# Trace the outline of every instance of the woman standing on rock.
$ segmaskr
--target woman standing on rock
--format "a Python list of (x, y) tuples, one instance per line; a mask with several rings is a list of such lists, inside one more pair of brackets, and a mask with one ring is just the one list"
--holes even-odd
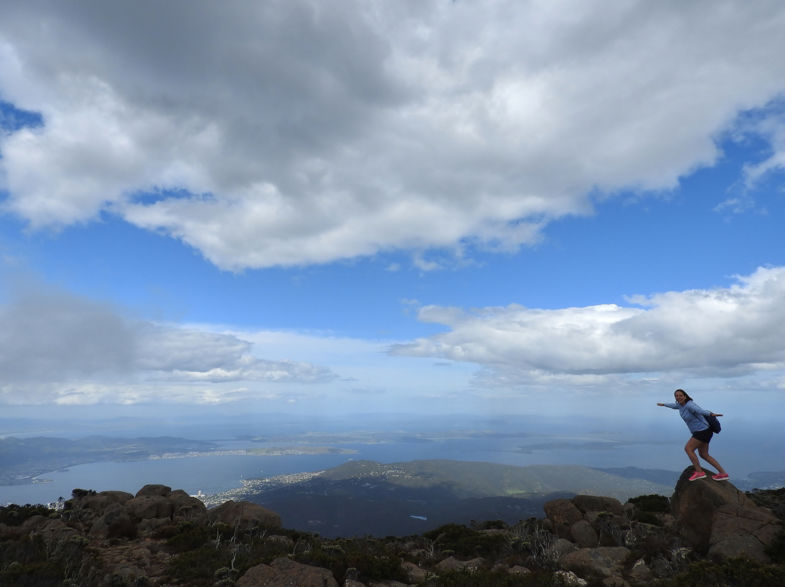
[(695, 472), (690, 476), (689, 481), (706, 478), (706, 473), (702, 470), (698, 456), (694, 453), (697, 449), (699, 456), (717, 469), (718, 474), (712, 476), (713, 480), (720, 481), (728, 480), (729, 476), (716, 459), (709, 455), (709, 443), (713, 435), (705, 418), (706, 415), (723, 416), (703, 409), (695, 403), (689, 395), (682, 389), (677, 389), (674, 393), (675, 403), (660, 403), (656, 405), (679, 410), (681, 416), (687, 425), (692, 435), (685, 446), (684, 449), (693, 465)]

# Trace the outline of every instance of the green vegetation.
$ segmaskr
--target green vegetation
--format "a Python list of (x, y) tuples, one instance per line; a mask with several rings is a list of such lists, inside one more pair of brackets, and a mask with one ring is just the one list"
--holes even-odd
[(0, 507), (0, 523), (10, 526), (19, 526), (28, 519), (36, 515), (49, 517), (52, 512), (47, 507), (40, 505), (32, 505), (28, 504), (23, 506), (12, 504), (5, 507)]
[(649, 524), (657, 526), (661, 526), (663, 523), (661, 517), (657, 514), (666, 514), (670, 512), (670, 501), (667, 497), (660, 495), (645, 495), (629, 499), (629, 502), (636, 506), (632, 519), (635, 521)]
[(231, 556), (227, 551), (217, 549), (211, 546), (203, 546), (198, 548), (184, 552), (173, 558), (168, 569), (169, 578), (185, 585), (196, 587), (209, 586), (213, 585), (216, 570), (230, 566)]
[(782, 528), (767, 549), (767, 555), (771, 558), (772, 562), (780, 564), (785, 564), (785, 528)]
[(500, 555), (509, 545), (507, 537), (501, 534), (486, 534), (458, 524), (449, 524), (423, 534), (425, 538), (431, 540), (443, 551), (447, 550), (455, 553), (457, 557), (471, 557)]
[(745, 558), (728, 559), (720, 564), (704, 560), (692, 563), (686, 571), (669, 581), (661, 583), (662, 587), (693, 587), (698, 585), (732, 587), (772, 587), (785, 585), (785, 568), (777, 565), (764, 565)]
[(40, 535), (32, 538), (26, 537), (21, 540), (7, 540), (0, 542), (0, 585), (6, 585), (38, 587), (59, 586), (63, 584), (63, 578), (66, 573), (63, 561), (52, 560), (47, 556), (46, 547)]
[(350, 573), (358, 580), (365, 582), (370, 581), (395, 580), (407, 583), (407, 578), (401, 566), (401, 559), (398, 552), (396, 538), (389, 541), (367, 538), (365, 539), (341, 539), (332, 543), (324, 543), (317, 540), (312, 549), (295, 556), (296, 562), (327, 568), (339, 579), (345, 577)]
[[(523, 467), (490, 463), (446, 460), (442, 459), (383, 464), (365, 460), (349, 462), (329, 470), (321, 476), (328, 481), (340, 481), (349, 479), (368, 478), (411, 489), (424, 489), (436, 487), (448, 488), (458, 497), (518, 496), (540, 495), (558, 491), (578, 491), (615, 497), (624, 500), (639, 493), (642, 487), (651, 487), (651, 483), (642, 483), (640, 479), (626, 478), (590, 468), (577, 466), (554, 466), (536, 465)], [(663, 492), (670, 492), (670, 487), (662, 486)]]
[(629, 502), (635, 505), (637, 509), (644, 512), (659, 513), (666, 513), (670, 512), (670, 500), (666, 497), (662, 495), (653, 494), (651, 495), (645, 495), (628, 499)]

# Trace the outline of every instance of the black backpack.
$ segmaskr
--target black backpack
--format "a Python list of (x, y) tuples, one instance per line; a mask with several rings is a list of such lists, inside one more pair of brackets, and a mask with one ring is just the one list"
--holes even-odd
[(721, 425), (717, 417), (712, 415), (706, 415), (705, 418), (709, 426), (709, 430), (714, 433), (719, 433), (721, 430)]

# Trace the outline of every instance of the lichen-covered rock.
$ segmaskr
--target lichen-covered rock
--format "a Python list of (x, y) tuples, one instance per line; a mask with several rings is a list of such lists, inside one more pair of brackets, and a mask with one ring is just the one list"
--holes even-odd
[(441, 571), (461, 571), (466, 570), (471, 571), (476, 570), (483, 566), (485, 563), (484, 559), (480, 557), (464, 561), (451, 556), (437, 563), (436, 568)]
[(647, 585), (651, 583), (654, 576), (652, 571), (648, 566), (642, 557), (634, 563), (628, 574), (633, 583), (640, 585)]
[(428, 571), (409, 561), (403, 561), (401, 565), (410, 582), (415, 583), (421, 583), (425, 581), (428, 575)]
[(565, 587), (584, 587), (588, 585), (588, 582), (571, 571), (559, 570), (554, 573), (554, 577), (557, 582), (556, 584), (562, 585)]
[(182, 490), (175, 490), (169, 495), (169, 499), (173, 507), (173, 511), (172, 515), (174, 520), (205, 521), (207, 518), (207, 509), (203, 502), (197, 498), (191, 496)]
[(531, 573), (531, 570), (526, 567), (519, 565), (514, 565), (509, 568), (507, 572), (512, 575), (527, 575)]
[(577, 550), (579, 548), (574, 543), (567, 539), (559, 538), (552, 544), (547, 553), (549, 558), (553, 560), (558, 560), (564, 555)]
[(593, 575), (602, 577), (621, 576), (624, 564), (631, 551), (624, 547), (597, 547), (595, 548), (581, 548), (574, 552), (564, 555), (559, 561), (560, 565), (581, 575)]
[(327, 569), (301, 564), (284, 557), (275, 560), (269, 565), (262, 564), (250, 568), (236, 583), (237, 587), (338, 587), (338, 584), (331, 572)]

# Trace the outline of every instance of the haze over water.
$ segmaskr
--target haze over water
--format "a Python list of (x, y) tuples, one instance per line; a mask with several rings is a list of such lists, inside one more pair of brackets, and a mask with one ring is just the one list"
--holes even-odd
[[(407, 421), (381, 421), (377, 429), (351, 427), (357, 420), (325, 421), (320, 431), (294, 430), (294, 421), (268, 425), (267, 435), (259, 434), (240, 439), (226, 439), (232, 428), (241, 434), (253, 431), (247, 423), (216, 422), (214, 426), (180, 423), (176, 429), (161, 431), (193, 439), (198, 429), (198, 440), (214, 440), (221, 451), (277, 447), (324, 446), (355, 451), (351, 454), (259, 455), (208, 455), (123, 462), (102, 462), (77, 465), (62, 471), (52, 471), (39, 477), (50, 482), (31, 485), (0, 486), (0, 503), (48, 503), (60, 497), (69, 498), (74, 488), (136, 492), (145, 484), (159, 483), (194, 494), (199, 491), (209, 495), (240, 486), (243, 479), (271, 477), (284, 474), (324, 470), (351, 460), (367, 459), (384, 463), (426, 459), (447, 459), (489, 462), (521, 466), (532, 465), (579, 465), (601, 468), (632, 467), (673, 471), (675, 476), (689, 464), (682, 449), (688, 435), (677, 414), (669, 410), (649, 427), (621, 430), (612, 422), (573, 423), (568, 419), (498, 418), (480, 423), (469, 418), (448, 417), (433, 421), (412, 416)], [(754, 429), (741, 423), (726, 423), (726, 429), (712, 441), (712, 452), (738, 480), (753, 472), (781, 470), (783, 462), (776, 458), (785, 439), (782, 431)], [(132, 428), (123, 431), (123, 436), (134, 437)]]

